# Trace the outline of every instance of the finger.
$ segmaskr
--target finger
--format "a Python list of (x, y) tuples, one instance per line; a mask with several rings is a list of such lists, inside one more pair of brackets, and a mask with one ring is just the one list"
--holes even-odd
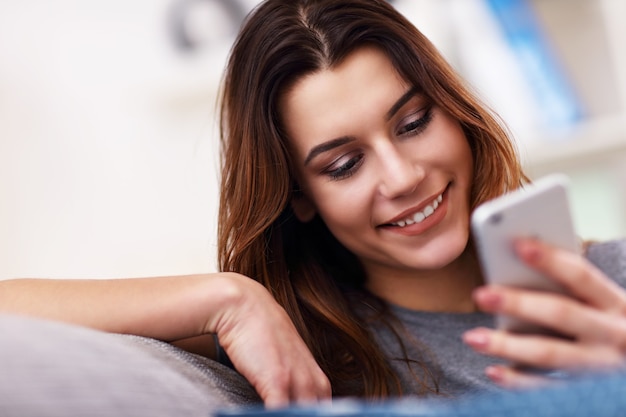
[(583, 342), (606, 343), (615, 345), (622, 349), (626, 350), (626, 321), (621, 318), (582, 304), (578, 301), (564, 295), (506, 287), (492, 286), (478, 288), (474, 293), (474, 300), (481, 309), (488, 312), (507, 315), (545, 327), (549, 328), (565, 335), (573, 337)]
[(319, 366), (313, 355), (303, 342), (301, 342), (297, 333), (293, 333), (295, 343), (290, 346), (281, 345), (286, 350), (283, 350), (282, 362), (284, 367), (290, 370), (289, 381), (289, 390), (291, 400), (300, 404), (304, 404), (327, 399), (331, 397), (331, 385), (326, 375)]
[(326, 382), (318, 382), (323, 379), (314, 376), (316, 368), (307, 366), (306, 360), (292, 361), (287, 358), (278, 366), (274, 366), (271, 372), (259, 376), (260, 380), (254, 381), (253, 385), (268, 408), (278, 408), (286, 406), (292, 403), (302, 404), (309, 404), (317, 402), (322, 399), (326, 399), (324, 388), (330, 385), (322, 372), (322, 375)]
[(311, 374), (302, 372), (303, 375), (299, 376), (293, 374), (289, 375), (285, 373), (276, 373), (264, 379), (263, 383), (255, 385), (255, 387), (266, 407), (274, 409), (284, 407), (293, 403), (303, 405), (316, 403), (322, 400), (326, 400), (330, 398), (329, 389), (324, 388), (331, 385), (327, 382), (320, 383), (312, 378)]
[(263, 381), (269, 393), (266, 401), (275, 402), (280, 406), (284, 405), (285, 397), (288, 403), (308, 404), (331, 398), (330, 382), (306, 346), (297, 339), (294, 333), (293, 343), (288, 345), (279, 345), (285, 349), (279, 350), (274, 350), (273, 355), (266, 355), (265, 359), (273, 358), (273, 366), (268, 369), (271, 369), (272, 375), (265, 375)]
[(268, 409), (278, 409), (287, 407), (289, 404), (289, 397), (283, 393), (276, 391), (272, 391), (265, 397), (261, 396), (262, 400), (263, 398), (264, 406)]
[(244, 376), (255, 389), (263, 401), (264, 405), (268, 408), (274, 409), (288, 406), (291, 400), (290, 389), (290, 378), (288, 373), (285, 368), (275, 365), (273, 365), (262, 371), (256, 371), (249, 373), (244, 373)]
[(480, 353), (499, 357), (520, 364), (540, 368), (574, 370), (597, 370), (612, 369), (622, 365), (623, 359), (621, 352), (617, 349), (604, 345), (593, 345), (577, 343), (556, 338), (536, 335), (525, 335), (515, 334), (483, 328), (477, 328), (466, 332), (463, 336), (463, 341)]
[(291, 364), (287, 366), (290, 371), (290, 380), (289, 391), (291, 401), (300, 404), (306, 404), (316, 402), (329, 397), (325, 393), (330, 391), (330, 384), (323, 371), (320, 369), (312, 355), (307, 349), (299, 349), (295, 347), (289, 350), (289, 354), (285, 359), (286, 364)]
[(330, 382), (324, 373), (316, 367), (307, 372), (299, 372), (294, 378), (294, 382), (291, 388), (291, 397), (294, 402), (298, 404), (305, 404), (316, 403), (323, 400), (327, 400), (331, 398)]
[(518, 256), (528, 265), (561, 283), (575, 296), (598, 308), (615, 311), (621, 314), (626, 313), (626, 293), (613, 281), (609, 279), (593, 265), (581, 256), (552, 246), (534, 239), (518, 239), (515, 243), (515, 250)]
[(554, 382), (542, 376), (535, 374), (524, 372), (519, 369), (513, 367), (501, 365), (494, 365), (486, 368), (485, 373), (493, 382), (502, 387), (512, 389), (525, 389), (543, 387)]

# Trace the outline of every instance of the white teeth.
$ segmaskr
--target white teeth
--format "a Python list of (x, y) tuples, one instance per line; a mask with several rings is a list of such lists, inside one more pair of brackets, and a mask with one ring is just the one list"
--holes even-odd
[(413, 218), (416, 223), (419, 223), (423, 221), (426, 217), (425, 213), (419, 212), (415, 214)]
[(431, 204), (427, 206), (420, 212), (415, 213), (414, 215), (406, 219), (405, 219), (392, 224), (396, 226), (403, 227), (416, 223), (419, 223), (434, 213), (434, 212), (439, 206), (443, 198), (442, 193), (435, 198)]

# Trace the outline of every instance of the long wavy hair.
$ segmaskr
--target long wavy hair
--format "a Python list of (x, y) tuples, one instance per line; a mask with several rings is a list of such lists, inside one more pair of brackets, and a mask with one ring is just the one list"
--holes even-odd
[[(304, 225), (296, 219), (289, 203), (298, 193), (289, 153), (288, 139), (282, 127), (279, 103), (281, 96), (300, 79), (315, 72), (336, 67), (354, 50), (365, 45), (377, 47), (384, 52), (404, 79), (459, 121), (470, 145), (474, 160), (471, 207), (522, 185), (527, 179), (523, 173), (514, 147), (506, 131), (492, 113), (468, 89), (427, 38), (389, 4), (381, 0), (267, 0), (258, 6), (247, 18), (232, 49), (223, 82), (221, 98), (221, 120), (222, 170), (218, 236), (220, 270), (241, 273), (263, 284), (288, 313), (303, 339), (331, 381), (334, 394), (378, 398), (401, 394), (402, 389), (385, 356), (376, 343), (363, 316), (355, 313), (355, 302), (369, 298), (368, 305), (375, 299), (364, 290), (364, 272), (358, 260), (333, 237), (319, 216)], [(432, 381), (420, 381), (425, 392), (434, 390)]]

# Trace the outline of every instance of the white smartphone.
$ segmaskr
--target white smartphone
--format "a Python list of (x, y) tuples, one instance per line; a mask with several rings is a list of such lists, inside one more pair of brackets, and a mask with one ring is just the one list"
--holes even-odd
[[(506, 285), (536, 290), (565, 293), (565, 289), (552, 279), (546, 277), (527, 266), (514, 255), (513, 242), (518, 237), (533, 237), (566, 250), (574, 252), (580, 252), (580, 241), (575, 232), (571, 215), (568, 195), (569, 179), (563, 174), (552, 174), (522, 188), (485, 203), (476, 208), (472, 214), (471, 223), (472, 232), (484, 278), (489, 283)], [(509, 316), (499, 315), (496, 319), (497, 328), (523, 333), (554, 334), (551, 331)]]

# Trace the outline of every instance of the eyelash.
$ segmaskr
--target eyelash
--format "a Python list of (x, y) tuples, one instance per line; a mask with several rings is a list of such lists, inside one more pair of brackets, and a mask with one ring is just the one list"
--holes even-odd
[[(338, 168), (326, 171), (326, 173), (332, 181), (346, 179), (352, 176), (360, 166), (363, 159), (363, 154), (359, 154), (359, 155), (352, 157), (345, 163), (339, 166)], [(411, 122), (404, 126), (398, 131), (397, 135), (405, 137), (410, 136), (416, 136), (425, 130), (433, 118), (432, 106), (426, 110), (423, 116), (416, 120)]]
[(359, 154), (353, 157), (352, 157), (345, 163), (339, 166), (338, 168), (327, 171), (326, 174), (333, 180), (340, 180), (348, 178), (353, 175), (360, 166), (363, 158), (363, 154)]
[(423, 116), (416, 120), (411, 122), (404, 126), (396, 133), (400, 136), (413, 136), (418, 134), (425, 130), (428, 125), (431, 121), (433, 116), (433, 111), (432, 105), (426, 109), (426, 111)]

